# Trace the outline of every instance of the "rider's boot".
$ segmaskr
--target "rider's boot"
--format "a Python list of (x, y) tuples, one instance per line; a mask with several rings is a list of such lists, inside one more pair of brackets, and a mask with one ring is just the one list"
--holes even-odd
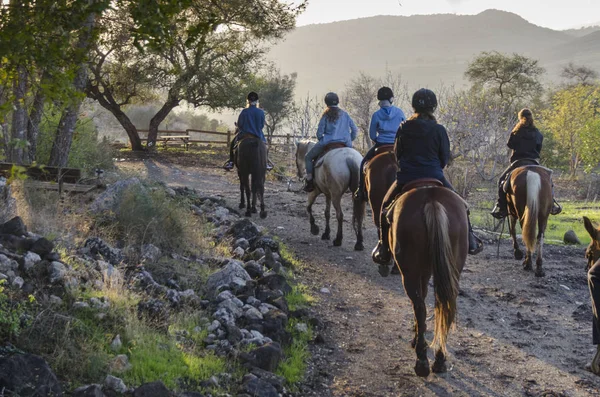
[(505, 218), (508, 214), (508, 210), (507, 207), (508, 205), (506, 195), (503, 190), (500, 189), (497, 204), (496, 202), (495, 206), (490, 214), (495, 218), (497, 219), (501, 219)]
[(468, 253), (471, 255), (475, 255), (479, 253), (483, 250), (483, 244), (482, 240), (477, 237), (474, 233), (470, 220), (470, 211), (467, 210), (467, 216), (469, 236), (468, 243), (469, 241), (469, 246)]
[[(382, 265), (388, 265), (391, 259), (391, 253), (389, 248), (388, 239), (389, 226), (387, 222), (385, 221), (380, 223), (380, 237), (377, 245), (372, 252), (372, 260), (376, 263)], [(384, 218), (384, 216), (381, 217)]]
[(354, 193), (354, 199), (361, 201), (367, 201), (368, 199), (368, 195), (366, 191), (365, 184), (365, 177), (364, 172), (361, 172), (359, 181), (359, 185)]
[(555, 198), (553, 198), (553, 203), (551, 211), (552, 216), (553, 215), (557, 215), (561, 213), (562, 212), (562, 208)]
[(314, 183), (312, 177), (309, 178), (307, 174), (307, 176), (305, 180), (305, 184), (303, 190), (306, 192), (311, 192), (315, 190)]
[(230, 171), (234, 168), (234, 162), (232, 160), (228, 160), (223, 166), (224, 169)]
[(266, 170), (269, 171), (273, 169), (274, 168), (274, 164), (272, 163), (270, 159), (267, 159), (267, 161)]

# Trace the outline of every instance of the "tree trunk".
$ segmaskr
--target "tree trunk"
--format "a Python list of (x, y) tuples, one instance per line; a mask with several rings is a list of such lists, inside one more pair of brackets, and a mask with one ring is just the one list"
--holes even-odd
[(23, 164), (26, 144), (26, 133), (27, 115), (24, 103), (25, 94), (27, 89), (27, 72), (25, 66), (21, 65), (17, 67), (17, 77), (13, 84), (14, 99), (13, 104), (13, 113), (11, 129), (11, 141), (9, 145), (10, 150), (9, 161), (19, 164)]
[(45, 102), (45, 95), (43, 90), (41, 87), (49, 77), (47, 73), (44, 72), (40, 81), (40, 87), (36, 93), (30, 113), (27, 125), (27, 141), (29, 142), (28, 163), (34, 162), (36, 158), (38, 135), (39, 137), (39, 126), (41, 122), (41, 119)]
[(170, 96), (167, 101), (161, 108), (153, 117), (150, 122), (147, 142), (147, 146), (149, 149), (155, 147), (158, 133), (158, 128), (159, 126), (172, 110), (174, 108), (179, 105), (179, 100)]
[(9, 146), (10, 136), (9, 127), (7, 122), (2, 122), (4, 123), (0, 123), (0, 131), (2, 134), (3, 154), (4, 158), (8, 158), (9, 156)]
[[(52, 147), (50, 158), (49, 165), (61, 167), (66, 167), (71, 146), (75, 127), (78, 117), (80, 107), (82, 102), (82, 98), (74, 98), (72, 102), (63, 113), (59, 123), (55, 140)], [(77, 50), (86, 54), (92, 39), (93, 29), (95, 25), (96, 17), (95, 13), (90, 13), (87, 17), (77, 44)], [(83, 92), (87, 83), (88, 69), (85, 61), (82, 61), (77, 70), (73, 84), (76, 92)]]

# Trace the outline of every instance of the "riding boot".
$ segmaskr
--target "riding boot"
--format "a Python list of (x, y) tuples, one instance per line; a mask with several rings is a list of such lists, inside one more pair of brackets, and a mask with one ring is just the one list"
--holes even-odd
[(357, 200), (363, 201), (367, 201), (368, 199), (368, 195), (365, 188), (365, 176), (364, 172), (361, 172), (360, 175), (358, 188), (356, 190), (354, 194), (354, 198)]
[(385, 219), (385, 215), (382, 215), (382, 220), (380, 223), (380, 237), (377, 245), (372, 252), (372, 260), (376, 263), (382, 265), (388, 265), (391, 259), (391, 253), (389, 247), (388, 241), (389, 225)]
[(483, 244), (482, 240), (477, 237), (474, 233), (470, 220), (470, 212), (471, 211), (467, 210), (467, 216), (468, 226), (469, 238), (468, 240), (469, 244), (469, 248), (468, 253), (471, 255), (475, 255), (479, 253), (483, 250)]
[(274, 164), (272, 163), (270, 159), (267, 159), (267, 161), (266, 170), (269, 171), (273, 169), (274, 168)]
[(562, 208), (555, 198), (554, 193), (554, 186), (552, 183), (552, 192), (553, 204), (551, 210), (551, 215), (557, 215), (561, 213), (562, 212)]
[(507, 208), (508, 204), (506, 194), (503, 190), (502, 184), (501, 182), (499, 189), (498, 196), (498, 200), (495, 206), (490, 214), (497, 219), (501, 219), (505, 218), (508, 214), (508, 210)]
[(312, 178), (310, 179), (306, 178), (305, 180), (305, 184), (303, 190), (310, 193), (310, 192), (314, 191), (315, 187), (314, 188), (314, 183)]

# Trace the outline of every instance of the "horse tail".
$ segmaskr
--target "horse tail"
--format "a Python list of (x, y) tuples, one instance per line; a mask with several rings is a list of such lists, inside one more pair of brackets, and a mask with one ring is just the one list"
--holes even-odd
[(522, 231), (523, 241), (528, 251), (533, 252), (535, 251), (536, 237), (536, 228), (540, 204), (539, 199), (541, 188), (541, 178), (538, 173), (531, 171), (527, 171), (526, 178), (526, 189), (527, 193), (525, 209), (523, 215)]
[(428, 242), (428, 250), (433, 268), (433, 275), (435, 295), (435, 327), (433, 344), (440, 347), (445, 354), (447, 335), (454, 321), (456, 312), (456, 300), (458, 293), (459, 272), (455, 262), (449, 232), (449, 220), (446, 210), (442, 204), (436, 201), (430, 201), (425, 204), (424, 213)]
[[(358, 234), (360, 229), (362, 226), (364, 219), (366, 207), (366, 201), (353, 199), (353, 206), (352, 223), (355, 234)], [(353, 196), (358, 187), (360, 175), (360, 164), (352, 157), (347, 157), (346, 161), (348, 168), (350, 171), (350, 177), (349, 186)]]
[(254, 148), (255, 154), (250, 153), (248, 154), (250, 165), (248, 170), (252, 177), (251, 186), (252, 192), (256, 193), (260, 192), (262, 186), (264, 186), (266, 177), (266, 162), (267, 156), (266, 145), (258, 139), (252, 139), (250, 146)]

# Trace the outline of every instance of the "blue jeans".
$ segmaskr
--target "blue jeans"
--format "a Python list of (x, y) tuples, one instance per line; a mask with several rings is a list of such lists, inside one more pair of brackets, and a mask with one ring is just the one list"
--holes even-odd
[(599, 320), (600, 312), (600, 259), (589, 269), (588, 274), (588, 284), (590, 292), (592, 303), (593, 322), (592, 327), (593, 345), (600, 345), (600, 318)]
[(305, 165), (307, 176), (313, 177), (314, 167), (314, 160), (324, 151), (326, 144), (321, 142), (317, 142), (308, 152), (305, 156)]

